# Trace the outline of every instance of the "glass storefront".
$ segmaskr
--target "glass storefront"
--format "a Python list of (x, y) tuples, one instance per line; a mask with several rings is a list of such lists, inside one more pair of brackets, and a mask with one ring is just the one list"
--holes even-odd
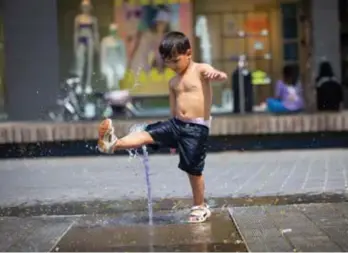
[(4, 65), (4, 53), (5, 55), (4, 48), (4, 25), (2, 16), (0, 16), (0, 120), (5, 118), (5, 83), (4, 74), (5, 70)]
[(59, 41), (61, 60), (61, 78), (64, 82), (66, 79), (77, 78), (81, 81), (77, 84), (76, 94), (90, 94), (96, 92), (106, 92), (114, 94), (118, 92), (119, 96), (126, 95), (125, 90), (132, 98), (136, 107), (140, 107), (143, 113), (154, 116), (158, 114), (169, 115), (168, 102), (168, 81), (175, 74), (165, 66), (158, 53), (158, 46), (164, 34), (169, 31), (178, 30), (183, 31), (192, 41), (193, 37), (192, 24), (192, 5), (190, 1), (154, 1), (110, 0), (97, 1), (83, 0), (58, 0)]
[(58, 16), (61, 59), (61, 80), (76, 76), (80, 80), (76, 88), (76, 93), (111, 92), (126, 91), (133, 99), (135, 106), (152, 116), (169, 114), (168, 101), (168, 80), (175, 74), (165, 67), (158, 54), (158, 46), (161, 39), (166, 32), (173, 30), (181, 30), (191, 39), (196, 60), (209, 63), (229, 74), (228, 83), (213, 83), (214, 95), (213, 113), (231, 112), (233, 103), (232, 74), (237, 68), (238, 61), (242, 55), (246, 57), (248, 70), (251, 74), (253, 105), (257, 106), (274, 94), (274, 82), (281, 77), (282, 67), (286, 64), (299, 64), (299, 38), (296, 1), (281, 5), (275, 0), (256, 1), (218, 0), (214, 4), (209, 0), (173, 0), (169, 1), (131, 0), (105, 0), (101, 1), (85, 0), (58, 0)]
[[(231, 75), (237, 68), (238, 60), (240, 56), (245, 56), (247, 60), (247, 67), (252, 77), (253, 101), (255, 107), (263, 102), (269, 97), (274, 95), (274, 84), (277, 79), (281, 78), (282, 67), (288, 64), (299, 65), (299, 46), (300, 42), (298, 18), (298, 10), (297, 1), (287, 1), (286, 5), (273, 0), (256, 1), (252, 0), (245, 1), (223, 0), (213, 1), (205, 0), (196, 1), (194, 10), (196, 17), (203, 17), (206, 19), (209, 35), (211, 60), (213, 65), (223, 70)], [(220, 91), (232, 88), (232, 77), (229, 82), (221, 87)], [(199, 51), (197, 44), (196, 51), (199, 56), (196, 58), (200, 60), (204, 50)]]

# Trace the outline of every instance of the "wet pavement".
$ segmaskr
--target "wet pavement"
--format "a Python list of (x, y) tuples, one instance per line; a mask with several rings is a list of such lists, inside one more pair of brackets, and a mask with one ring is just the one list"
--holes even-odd
[(185, 219), (187, 219), (187, 213), (182, 211), (170, 213), (164, 212), (156, 213), (153, 226), (147, 225), (147, 213), (137, 213), (132, 215), (128, 214), (115, 217), (111, 216), (97, 217), (84, 217), (74, 226), (70, 230), (57, 245), (53, 250), (58, 251), (67, 252), (76, 251), (80, 252), (93, 251), (101, 251), (108, 252), (112, 251), (131, 252), (175, 251), (226, 252), (236, 251), (241, 252), (246, 251), (246, 247), (242, 242), (228, 214), (227, 209), (223, 211), (216, 211), (209, 222), (201, 224), (185, 224)]
[[(137, 200), (125, 200), (103, 201), (70, 202), (66, 203), (46, 204), (37, 203), (36, 205), (23, 205), (12, 207), (0, 207), (0, 216), (6, 216), (25, 217), (45, 215), (93, 215), (98, 214), (111, 215), (117, 213), (131, 212), (138, 211), (142, 211), (146, 209), (148, 204), (146, 199), (139, 199)], [(348, 202), (348, 195), (344, 194), (324, 194), (300, 194), (280, 196), (261, 196), (234, 198), (228, 197), (207, 198), (206, 201), (211, 208), (225, 208), (228, 206), (244, 206), (267, 205), (286, 205), (293, 204), (316, 203), (331, 203)], [(153, 211), (167, 211), (178, 210), (186, 208), (190, 208), (192, 204), (192, 200), (187, 198), (167, 198), (153, 201)]]
[(78, 217), (76, 216), (72, 217), (60, 216), (50, 216), (46, 217), (43, 216), (39, 217), (28, 217), (24, 218), (14, 217), (0, 217), (0, 252), (20, 252), (24, 251), (39, 252), (49, 251), (58, 243), (61, 238), (71, 227)]
[(208, 223), (200, 224), (185, 224), (188, 210), (183, 210), (172, 212), (156, 212), (154, 218), (154, 225), (148, 226), (147, 212), (139, 212), (114, 215), (105, 215), (65, 217), (43, 217), (19, 218), (3, 217), (0, 221), (1, 235), (6, 234), (0, 242), (0, 251), (25, 251), (80, 252), (151, 252), (155, 251), (216, 252), (229, 252), (233, 251), (246, 252), (247, 250), (227, 210), (216, 210)]
[(243, 252), (247, 251), (256, 252), (319, 252), (341, 252), (348, 251), (348, 202), (328, 203), (283, 205), (275, 206), (270, 205), (239, 207), (228, 207), (221, 209), (214, 209), (213, 215), (208, 222), (200, 224), (185, 224), (188, 210), (179, 210), (155, 212), (153, 226), (148, 226), (147, 212), (132, 212), (109, 215), (57, 216), (41, 216), (26, 218), (4, 217), (0, 218), (0, 251), (93, 252), (169, 252), (177, 251), (188, 252)]
[(295, 205), (273, 206), (235, 207), (229, 210), (238, 228), (250, 251), (255, 252), (281, 252), (290, 251), (313, 252), (348, 252), (348, 202), (344, 203), (308, 204)]
[(253, 251), (348, 251), (346, 242), (348, 226), (348, 150), (323, 150), (318, 151), (247, 152), (243, 153), (229, 152), (208, 155), (206, 170), (207, 201), (216, 211), (210, 222), (196, 225), (182, 223), (186, 216), (185, 210), (191, 206), (191, 192), (186, 175), (176, 168), (177, 156), (161, 155), (150, 155), (151, 178), (154, 200), (155, 224), (152, 228), (146, 224), (147, 211), (146, 190), (143, 166), (139, 160), (130, 160), (125, 157), (112, 157), (41, 159), (0, 160), (0, 251), (184, 251), (244, 251), (248, 248)]

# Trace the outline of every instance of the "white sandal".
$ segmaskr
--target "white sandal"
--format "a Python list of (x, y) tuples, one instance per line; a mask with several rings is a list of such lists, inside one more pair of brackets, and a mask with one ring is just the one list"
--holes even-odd
[(114, 133), (114, 128), (110, 119), (109, 119), (104, 120), (108, 123), (108, 127), (101, 139), (98, 140), (98, 144), (97, 145), (99, 152), (108, 154), (112, 154), (114, 150), (113, 149), (114, 146), (117, 140), (117, 138), (115, 134)]
[(203, 205), (205, 206), (193, 206), (191, 209), (189, 216), (188, 223), (201, 223), (205, 221), (211, 216), (211, 212), (208, 205)]

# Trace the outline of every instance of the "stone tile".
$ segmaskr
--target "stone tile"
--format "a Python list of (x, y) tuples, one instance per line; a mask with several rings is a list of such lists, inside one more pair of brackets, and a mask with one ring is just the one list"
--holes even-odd
[(321, 252), (338, 252), (342, 250), (333, 242), (326, 236), (299, 236), (295, 237), (291, 237), (290, 239), (291, 243), (295, 246), (296, 251), (309, 252), (314, 252), (312, 251)]
[[(260, 230), (274, 228), (273, 222), (267, 215), (263, 207), (253, 206), (251, 207), (243, 207), (229, 208), (229, 211), (233, 217), (237, 220), (238, 220), (238, 225), (248, 229), (258, 229)], [(250, 217), (254, 217), (251, 220)]]
[(348, 219), (348, 203), (346, 202), (342, 203), (336, 203), (334, 206), (335, 210), (340, 213), (346, 218)]
[(250, 251), (253, 252), (292, 252), (293, 250), (289, 243), (282, 239), (276, 240), (264, 240), (260, 238), (251, 238), (247, 240), (247, 245)]
[(274, 238), (266, 240), (265, 241), (266, 247), (268, 252), (289, 252), (293, 251), (293, 247), (282, 237), (277, 237), (279, 238)]
[(183, 213), (173, 213), (163, 212), (155, 213), (154, 225), (150, 226), (146, 223), (142, 213), (127, 214), (99, 217), (88, 216), (83, 218), (79, 223), (72, 227), (57, 245), (56, 250), (61, 252), (82, 251), (96, 251), (100, 252), (111, 251), (135, 251), (139, 252), (158, 251), (193, 251), (198, 252), (221, 251), (225, 252), (238, 251), (246, 251), (245, 246), (236, 230), (228, 213), (223, 211), (216, 211), (211, 218), (210, 222), (199, 224), (188, 224), (182, 222), (184, 218)]
[(333, 241), (343, 250), (341, 251), (348, 252), (348, 242), (346, 238), (338, 237), (330, 237), (332, 241)]
[(0, 251), (10, 251), (12, 252), (29, 251), (39, 252), (50, 251), (52, 247), (56, 244), (62, 235), (69, 229), (76, 219), (75, 218), (59, 217), (49, 217), (19, 218), (3, 217), (0, 221), (0, 232), (1, 236), (0, 243)]
[[(247, 211), (248, 207), (244, 207), (240, 209), (238, 207), (232, 208), (232, 214), (248, 246), (251, 251), (266, 251), (270, 252), (277, 251), (292, 251), (293, 247), (298, 251), (341, 251), (347, 248), (348, 228), (343, 215), (333, 215), (329, 216), (328, 221), (332, 217), (337, 217), (332, 219), (332, 226), (322, 222), (323, 216), (327, 211), (336, 209), (336, 204), (302, 204), (297, 205), (252, 207), (255, 210), (262, 210), (262, 214), (267, 214), (269, 218), (263, 218), (263, 221), (270, 222), (265, 227), (258, 222), (259, 217), (255, 218), (252, 214), (256, 211)], [(304, 210), (308, 210), (313, 219), (307, 217)], [(346, 206), (343, 204), (339, 204), (338, 207)]]

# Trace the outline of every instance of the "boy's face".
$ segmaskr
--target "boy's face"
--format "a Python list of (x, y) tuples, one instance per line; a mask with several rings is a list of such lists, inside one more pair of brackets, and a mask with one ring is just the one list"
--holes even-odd
[(173, 56), (172, 58), (166, 59), (164, 61), (165, 65), (177, 73), (180, 74), (184, 71), (185, 71), (188, 66), (190, 63), (192, 56), (190, 48), (185, 54), (181, 54)]

